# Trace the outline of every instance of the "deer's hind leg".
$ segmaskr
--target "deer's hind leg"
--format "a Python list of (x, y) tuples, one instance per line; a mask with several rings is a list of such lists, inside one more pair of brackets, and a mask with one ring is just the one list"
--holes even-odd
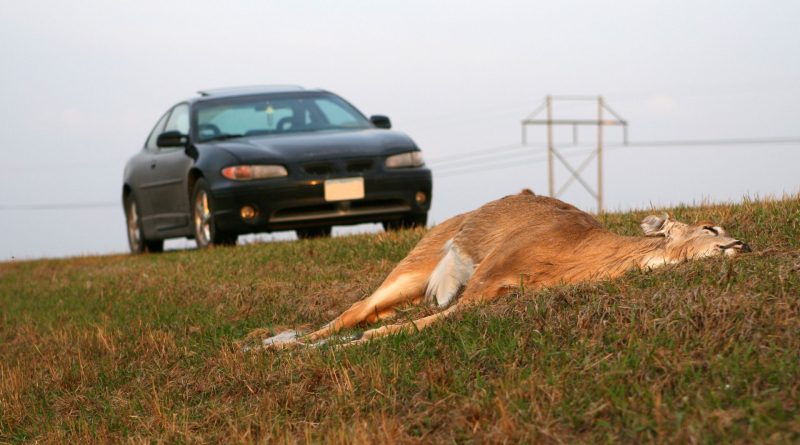
[(333, 320), (314, 332), (304, 335), (299, 335), (293, 331), (288, 331), (280, 333), (263, 341), (263, 346), (267, 348), (284, 348), (302, 345), (309, 345), (321, 342), (326, 338), (342, 330), (354, 327), (363, 323), (371, 323), (394, 316), (395, 309), (398, 305), (419, 303), (424, 295), (428, 277), (430, 271), (417, 269), (412, 270), (398, 266), (386, 279), (381, 286), (368, 297), (355, 303)]
[(354, 304), (335, 319), (316, 331), (303, 336), (287, 333), (283, 333), (264, 341), (264, 346), (277, 348), (319, 342), (343, 329), (351, 328), (363, 323), (371, 323), (394, 316), (397, 305), (416, 304), (424, 299), (429, 278), (443, 255), (443, 249), (447, 241), (452, 238), (466, 215), (459, 215), (433, 228), (389, 275), (378, 289), (368, 297)]
[(420, 302), (424, 293), (429, 273), (418, 271), (405, 273), (395, 270), (377, 290), (368, 297), (355, 303), (336, 318), (318, 330), (299, 338), (301, 342), (317, 342), (343, 329), (351, 328), (364, 323), (373, 323), (379, 320), (389, 318), (395, 314), (395, 307), (399, 305)]
[(431, 315), (407, 322), (387, 325), (365, 331), (361, 336), (342, 345), (347, 346), (364, 343), (374, 339), (398, 333), (414, 333), (422, 330), (467, 306), (481, 302), (492, 301), (509, 293), (520, 284), (521, 276), (508, 266), (508, 256), (501, 252), (493, 252), (477, 267), (472, 275), (468, 280), (458, 301), (441, 311)]
[(466, 306), (483, 301), (492, 301), (507, 294), (520, 283), (520, 277), (511, 272), (497, 270), (497, 261), (490, 257), (488, 262), (482, 263), (476, 270), (474, 275), (469, 279), (459, 300), (445, 309), (434, 314), (411, 321), (383, 326), (365, 331), (360, 337), (342, 345), (345, 346), (359, 344), (378, 338), (399, 333), (414, 333), (420, 331), (460, 310)]
[(348, 346), (367, 342), (373, 339), (404, 332), (407, 333), (414, 333), (422, 330), (428, 327), (437, 321), (445, 318), (454, 313), (463, 307), (462, 302), (457, 302), (446, 309), (431, 315), (414, 320), (402, 323), (387, 325), (365, 331), (361, 336), (353, 340), (343, 344), (342, 346)]

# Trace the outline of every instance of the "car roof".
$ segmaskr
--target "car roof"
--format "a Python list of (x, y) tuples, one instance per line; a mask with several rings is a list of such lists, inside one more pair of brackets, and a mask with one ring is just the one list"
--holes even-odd
[(204, 89), (197, 92), (203, 97), (219, 97), (245, 95), (258, 94), (274, 93), (293, 92), (304, 91), (303, 87), (295, 85), (262, 85), (258, 86), (251, 86), (231, 87), (211, 89)]
[(251, 86), (233, 87), (210, 89), (205, 89), (198, 91), (199, 96), (192, 97), (182, 101), (190, 104), (223, 98), (233, 98), (243, 96), (252, 96), (268, 94), (279, 94), (294, 93), (303, 95), (323, 93), (332, 94), (329, 91), (321, 89), (306, 89), (300, 86), (294, 85), (262, 85), (260, 86)]

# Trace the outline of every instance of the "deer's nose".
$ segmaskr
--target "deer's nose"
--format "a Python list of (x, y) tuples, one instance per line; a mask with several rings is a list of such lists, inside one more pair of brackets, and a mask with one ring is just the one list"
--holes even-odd
[(743, 253), (751, 252), (752, 251), (749, 245), (739, 240), (736, 240), (726, 245), (719, 245), (718, 247), (724, 251), (728, 249), (737, 249)]
[(730, 248), (730, 247), (738, 249), (741, 253), (745, 253), (752, 252), (752, 250), (749, 245), (739, 240), (737, 240), (727, 246), (726, 248)]

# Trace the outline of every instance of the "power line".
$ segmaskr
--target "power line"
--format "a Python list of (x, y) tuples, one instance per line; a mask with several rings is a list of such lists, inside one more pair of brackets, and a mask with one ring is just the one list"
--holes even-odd
[(531, 156), (530, 155), (537, 153), (531, 150), (528, 150), (524, 152), (509, 152), (507, 151), (495, 153), (489, 153), (482, 155), (469, 157), (462, 159), (454, 159), (450, 161), (434, 163), (430, 164), (430, 167), (437, 170), (455, 168), (464, 168), (464, 164), (473, 165), (476, 163), (491, 162), (500, 159), (506, 160), (510, 158)]
[(702, 146), (725, 145), (749, 145), (772, 144), (789, 144), (800, 143), (800, 138), (796, 137), (781, 137), (779, 138), (755, 138), (733, 139), (718, 139), (696, 140), (675, 140), (653, 141), (646, 141), (630, 142), (626, 145), (629, 147), (646, 147), (669, 146)]
[[(632, 142), (628, 144), (616, 144), (607, 146), (607, 150), (616, 150), (628, 148), (644, 148), (670, 146), (680, 147), (685, 146), (743, 145), (774, 144), (800, 144), (800, 138), (794, 137), (787, 137), (783, 138), (770, 138), (695, 140), (652, 141)], [(545, 158), (535, 159), (528, 159), (533, 153), (526, 153), (514, 158), (514, 161), (495, 163), (490, 159), (478, 166), (451, 166), (447, 165), (442, 167), (432, 166), (436, 171), (444, 169), (443, 173), (434, 175), (437, 178), (444, 178), (478, 172), (495, 170), (519, 166), (519, 162), (527, 160), (529, 164), (534, 164), (544, 162)], [(563, 156), (570, 157), (580, 155), (585, 155), (586, 151), (581, 152), (573, 152)]]
[[(435, 174), (435, 178), (443, 178), (478, 172), (488, 171), (513, 167), (517, 167), (523, 165), (518, 160), (495, 164), (475, 166), (468, 168), (466, 167), (462, 170), (456, 170), (446, 171), (440, 174)], [(540, 157), (529, 160), (525, 165), (536, 164), (544, 161), (547, 159)]]
[[(541, 163), (547, 159), (539, 157), (544, 153), (529, 152), (517, 153), (512, 152), (524, 149), (539, 149), (544, 147), (532, 145), (509, 144), (471, 151), (455, 155), (435, 159), (429, 162), (435, 171), (443, 171), (436, 174), (436, 178), (444, 178), (478, 172), (489, 171), (519, 166), (521, 161), (531, 164)], [(675, 147), (733, 145), (761, 145), (800, 144), (800, 137), (782, 137), (768, 138), (674, 140), (652, 141), (632, 141), (627, 144), (614, 144), (607, 146), (608, 151), (628, 148)], [(0, 211), (29, 211), (93, 209), (119, 207), (120, 202), (104, 201), (82, 202), (59, 204), (0, 205)], [(563, 156), (570, 157), (587, 154), (585, 150), (580, 152), (576, 150)], [(573, 149), (592, 147), (588, 145), (573, 145), (564, 148)], [(461, 165), (469, 162), (480, 162), (480, 165)]]
[[(626, 144), (606, 144), (610, 148), (616, 148), (632, 147), (641, 148), (671, 146), (677, 147), (686, 146), (746, 145), (771, 144), (789, 144), (800, 143), (800, 137), (779, 137), (777, 138), (755, 138), (733, 139), (709, 139), (687, 140), (639, 141), (633, 141)], [(506, 157), (505, 153), (512, 153), (520, 150), (531, 149), (545, 149), (545, 146), (513, 144), (509, 144), (471, 151), (433, 159), (428, 161), (431, 166), (438, 169), (461, 167), (453, 164), (461, 164), (479, 160), (491, 162), (493, 158)], [(581, 147), (593, 147), (593, 144), (571, 145), (563, 149), (569, 149)]]
[(428, 161), (428, 162), (433, 164), (450, 162), (454, 160), (462, 160), (465, 158), (476, 156), (480, 156), (489, 153), (495, 153), (505, 151), (512, 151), (527, 147), (520, 144), (509, 144), (481, 149), (460, 153), (456, 155), (445, 156), (440, 158), (435, 158)]
[[(475, 167), (480, 168), (488, 166), (498, 162), (516, 162), (517, 164), (526, 162), (533, 158), (547, 154), (540, 149), (535, 152), (528, 152), (511, 155), (494, 156), (489, 158), (477, 160), (470, 162), (446, 164), (447, 165), (433, 165), (429, 167), (436, 172), (443, 172), (447, 173), (454, 170), (458, 170)], [(584, 148), (580, 150), (572, 150), (567, 152), (571, 156), (578, 154), (586, 154), (587, 150)]]
[[(439, 169), (434, 172), (436, 178), (442, 178), (483, 171), (487, 171), (524, 165), (521, 162), (525, 161), (527, 165), (543, 162), (547, 159), (544, 153), (529, 153), (517, 157), (512, 160), (503, 160), (506, 162), (483, 163), (479, 165), (463, 166), (451, 170), (447, 170), (442, 173), (436, 173)], [(562, 155), (566, 157), (584, 156), (589, 152), (585, 150), (581, 152), (575, 151)]]
[(83, 203), (51, 204), (16, 205), (0, 205), (0, 210), (9, 210), (13, 211), (17, 210), (22, 211), (53, 210), (67, 210), (80, 209), (103, 208), (118, 207), (122, 204), (118, 202), (87, 202)]
[[(439, 160), (427, 162), (431, 168), (437, 169), (462, 168), (461, 164), (473, 162), (491, 162), (497, 159), (501, 159), (505, 160), (515, 156), (522, 157), (529, 156), (533, 154), (540, 154), (547, 148), (543, 146), (527, 145), (519, 145), (514, 147), (510, 146), (506, 149), (499, 150), (495, 148), (472, 152), (472, 155), (465, 154), (462, 156), (453, 156), (446, 158), (439, 158)], [(578, 145), (574, 144), (563, 149), (568, 150), (591, 148), (593, 145), (585, 144)], [(515, 153), (521, 150), (527, 151), (520, 153)]]

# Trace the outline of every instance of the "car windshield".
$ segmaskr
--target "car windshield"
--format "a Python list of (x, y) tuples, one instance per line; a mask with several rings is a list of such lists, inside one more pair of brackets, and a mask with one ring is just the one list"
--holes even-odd
[(337, 96), (323, 93), (315, 94), (287, 94), (264, 96), (237, 97), (198, 103), (196, 107), (196, 135), (199, 142), (247, 136), (293, 133), (337, 129), (349, 129), (372, 128), (371, 124), (359, 111)]

